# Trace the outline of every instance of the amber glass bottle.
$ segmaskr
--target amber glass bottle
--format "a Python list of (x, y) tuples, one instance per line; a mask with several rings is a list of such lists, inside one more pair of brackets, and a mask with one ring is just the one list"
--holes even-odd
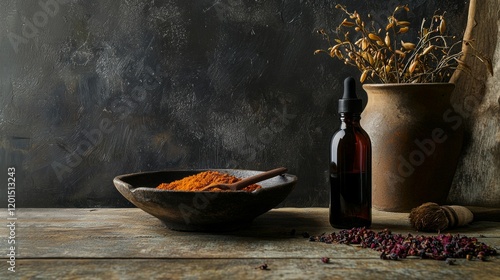
[(341, 127), (334, 135), (331, 142), (330, 165), (330, 178), (331, 192), (329, 217), (331, 225), (336, 228), (371, 227), (372, 188), (371, 185), (371, 143), (368, 134), (364, 131), (360, 125), (360, 115), (362, 111), (362, 101), (356, 96), (355, 87), (355, 82), (353, 78), (349, 76), (344, 82), (344, 92), (343, 96), (339, 101), (339, 111), (341, 122)]

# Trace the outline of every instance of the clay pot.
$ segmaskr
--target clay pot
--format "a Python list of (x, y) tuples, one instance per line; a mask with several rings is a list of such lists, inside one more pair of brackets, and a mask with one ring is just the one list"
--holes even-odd
[(399, 212), (406, 212), (426, 202), (444, 203), (448, 195), (455, 172), (463, 141), (463, 130), (462, 119), (453, 109), (450, 103), (450, 98), (454, 88), (454, 84), (446, 83), (429, 83), (427, 84), (367, 84), (363, 86), (368, 95), (368, 103), (362, 115), (361, 124), (370, 136), (372, 143), (372, 175), (373, 207), (380, 210)]

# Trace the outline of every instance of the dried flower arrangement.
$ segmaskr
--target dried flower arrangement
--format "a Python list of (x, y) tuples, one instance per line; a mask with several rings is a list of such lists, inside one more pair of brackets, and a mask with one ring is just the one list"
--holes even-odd
[[(349, 19), (345, 18), (337, 28), (337, 37), (333, 46), (328, 34), (323, 30), (318, 31), (329, 43), (330, 47), (326, 50), (316, 50), (315, 54), (324, 52), (333, 58), (337, 58), (346, 64), (357, 67), (361, 72), (360, 82), (368, 81), (386, 83), (417, 83), (448, 82), (451, 76), (455, 70), (471, 71), (463, 60), (462, 41), (453, 36), (446, 35), (446, 26), (445, 13), (435, 14), (429, 22), (423, 19), (418, 35), (418, 43), (406, 42), (401, 39), (401, 35), (409, 32), (411, 23), (397, 18), (397, 14), (402, 11), (409, 11), (408, 5), (397, 6), (389, 17), (385, 30), (381, 29), (375, 30), (374, 26), (369, 26), (356, 11), (350, 12), (343, 6), (338, 3), (335, 8), (340, 9), (348, 15)], [(472, 55), (485, 64), (489, 72), (493, 74), (491, 61), (474, 48), (472, 41), (465, 41), (464, 43), (472, 49)], [(355, 31), (358, 36), (351, 34), (351, 30)]]

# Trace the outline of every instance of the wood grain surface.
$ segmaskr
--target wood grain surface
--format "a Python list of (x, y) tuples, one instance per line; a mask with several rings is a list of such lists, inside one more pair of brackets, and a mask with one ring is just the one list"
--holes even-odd
[[(355, 246), (310, 242), (302, 236), (303, 231), (315, 235), (337, 231), (328, 224), (328, 208), (287, 208), (275, 209), (256, 219), (250, 228), (237, 231), (217, 234), (181, 232), (169, 230), (158, 220), (139, 209), (77, 209), (53, 208), (49, 209), (18, 209), (16, 227), (17, 254), (15, 275), (28, 279), (33, 277), (67, 279), (149, 279), (156, 278), (177, 279), (236, 278), (241, 279), (284, 278), (288, 279), (319, 278), (339, 279), (352, 278), (387, 279), (416, 278), (445, 279), (467, 278), (474, 279), (489, 279), (500, 274), (500, 257), (492, 257), (486, 262), (460, 259), (452, 266), (443, 261), (425, 260), (410, 258), (399, 261), (380, 260), (378, 252)], [(449, 232), (478, 237), (482, 242), (500, 249), (500, 222), (478, 222)], [(410, 229), (406, 213), (389, 213), (373, 211), (373, 230), (390, 229), (396, 233), (407, 233), (420, 234)], [(0, 234), (2, 246), (7, 246), (8, 228), (0, 227)], [(329, 265), (321, 262), (321, 257), (330, 257)], [(269, 270), (255, 268), (264, 263), (268, 264)], [(6, 210), (0, 213), (0, 219), (7, 220)]]

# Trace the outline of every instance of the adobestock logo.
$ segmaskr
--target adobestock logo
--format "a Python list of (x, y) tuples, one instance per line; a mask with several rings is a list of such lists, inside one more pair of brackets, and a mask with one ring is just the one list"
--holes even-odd
[(75, 168), (82, 163), (84, 157), (89, 156), (97, 146), (101, 144), (105, 135), (109, 134), (115, 130), (115, 127), (110, 119), (104, 117), (99, 124), (98, 128), (95, 128), (89, 131), (85, 130), (82, 133), (85, 139), (81, 139), (76, 146), (76, 149), (68, 155), (66, 157), (65, 164), (54, 160), (51, 165), (53, 169), (56, 174), (59, 181), (62, 182), (64, 174), (73, 172), (73, 168)]
[[(421, 166), (425, 161), (429, 157), (435, 152), (437, 145), (445, 143), (448, 138), (448, 136), (443, 128), (437, 127), (432, 130), (430, 137), (422, 140), (416, 138), (415, 141), (416, 149), (410, 152), (408, 156), (404, 158), (401, 154), (398, 158), (399, 161), (398, 170), (399, 175), (395, 179), (402, 182), (414, 173), (417, 167)], [(444, 122), (450, 124), (453, 131), (457, 130), (462, 124), (462, 117), (449, 108), (443, 115)]]
[(218, 196), (218, 192), (210, 192), (202, 193), (200, 192), (195, 194), (193, 198), (192, 205), (190, 206), (183, 203), (179, 204), (179, 210), (187, 226), (191, 223), (191, 217), (194, 213), (194, 215), (200, 215), (202, 211), (206, 209), (212, 201)]
[(20, 35), (13, 32), (9, 32), (7, 36), (15, 52), (18, 53), (19, 51), (19, 46), (22, 44), (27, 44), (29, 40), (34, 38), (38, 36), (43, 28), (46, 27), (49, 22), (50, 18), (54, 18), (58, 14), (60, 10), (60, 6), (71, 2), (71, 0), (42, 0), (38, 2), (40, 9), (36, 12), (30, 17), (20, 16), (23, 23)]

